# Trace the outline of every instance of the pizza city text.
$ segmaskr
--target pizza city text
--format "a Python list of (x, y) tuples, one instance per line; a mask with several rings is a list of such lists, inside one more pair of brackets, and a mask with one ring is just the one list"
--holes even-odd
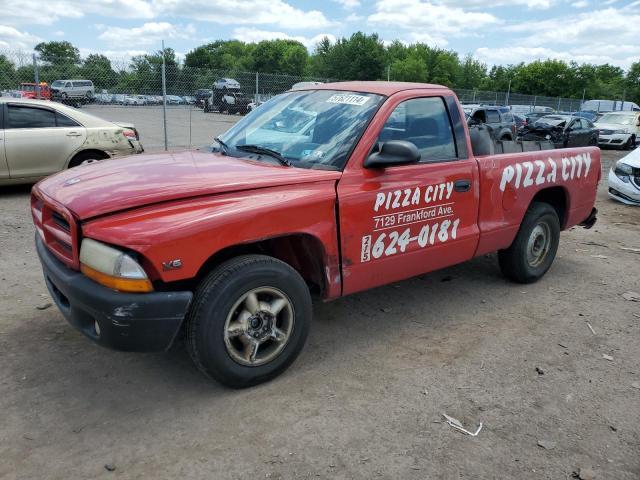
[[(372, 233), (362, 237), (361, 252), (361, 263), (405, 252), (411, 246), (415, 244), (419, 248), (424, 248), (456, 239), (460, 221), (455, 212), (455, 202), (450, 201), (454, 191), (454, 181), (439, 183), (377, 193), (373, 204)], [(590, 153), (556, 159), (550, 157), (545, 161), (541, 160), (527, 161), (507, 166), (503, 169), (499, 186), (500, 191), (504, 192), (508, 186), (517, 189), (527, 188), (533, 185), (554, 184), (560, 179), (567, 181), (588, 176), (591, 165)]]

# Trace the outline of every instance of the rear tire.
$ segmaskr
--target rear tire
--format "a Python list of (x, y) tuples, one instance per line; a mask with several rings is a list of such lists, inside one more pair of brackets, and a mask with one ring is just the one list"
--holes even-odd
[(634, 136), (631, 136), (625, 144), (623, 148), (625, 149), (623, 150), (631, 150), (635, 148), (635, 146), (636, 140)]
[(509, 248), (498, 252), (499, 265), (503, 274), (508, 278), (519, 283), (532, 283), (540, 279), (550, 267), (556, 255), (560, 236), (560, 224), (557, 212), (552, 206), (546, 203), (534, 202), (530, 206), (525, 215), (515, 240)]
[(95, 151), (89, 151), (85, 152), (81, 152), (74, 156), (70, 162), (68, 168), (72, 168), (82, 164), (89, 163), (102, 160), (109, 158), (106, 154)]
[(187, 349), (196, 366), (206, 375), (229, 387), (244, 388), (267, 381), (279, 375), (291, 365), (303, 348), (309, 331), (312, 314), (312, 304), (308, 287), (298, 272), (282, 261), (263, 255), (243, 255), (225, 262), (210, 273), (202, 282), (198, 288), (186, 319), (185, 336)]

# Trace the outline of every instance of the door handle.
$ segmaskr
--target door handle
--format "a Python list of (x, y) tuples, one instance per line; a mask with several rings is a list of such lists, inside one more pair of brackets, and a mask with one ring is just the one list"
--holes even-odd
[(456, 180), (454, 184), (454, 188), (456, 192), (468, 192), (471, 188), (471, 181), (469, 180)]
[(73, 137), (77, 136), (81, 136), (81, 133), (75, 132), (71, 132), (67, 133), (67, 136)]

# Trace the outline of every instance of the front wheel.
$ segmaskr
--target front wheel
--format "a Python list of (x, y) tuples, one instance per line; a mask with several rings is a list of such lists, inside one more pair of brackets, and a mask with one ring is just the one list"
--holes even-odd
[(186, 319), (186, 344), (190, 355), (197, 367), (206, 375), (229, 387), (243, 388), (270, 380), (286, 370), (296, 358), (304, 346), (311, 322), (312, 306), (309, 290), (299, 273), (285, 263), (271, 257), (260, 255), (246, 255), (229, 260), (218, 267), (204, 279), (198, 289)]
[(519, 283), (532, 283), (540, 279), (550, 267), (555, 257), (559, 245), (560, 229), (560, 224), (557, 212), (552, 206), (546, 203), (534, 202), (527, 210), (515, 240), (509, 248), (498, 252), (499, 265), (503, 274), (512, 280)]

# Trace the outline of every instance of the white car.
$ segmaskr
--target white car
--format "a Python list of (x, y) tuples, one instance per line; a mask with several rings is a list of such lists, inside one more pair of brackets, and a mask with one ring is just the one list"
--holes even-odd
[(596, 121), (595, 126), (599, 131), (599, 138), (598, 142), (599, 146), (613, 146), (621, 148), (630, 149), (634, 148), (638, 139), (640, 138), (640, 111), (620, 111), (606, 113)]
[(113, 123), (56, 102), (40, 100), (0, 98), (0, 169), (0, 185), (33, 183), (41, 178), (67, 168), (71, 168), (84, 163), (143, 152), (138, 133), (133, 123)]
[(133, 95), (129, 96), (125, 96), (123, 101), (123, 105), (133, 105), (142, 106), (147, 104), (147, 102), (146, 98), (142, 95)]
[(630, 205), (640, 205), (640, 147), (617, 161), (609, 172), (608, 181), (608, 192), (610, 197), (623, 203)]

